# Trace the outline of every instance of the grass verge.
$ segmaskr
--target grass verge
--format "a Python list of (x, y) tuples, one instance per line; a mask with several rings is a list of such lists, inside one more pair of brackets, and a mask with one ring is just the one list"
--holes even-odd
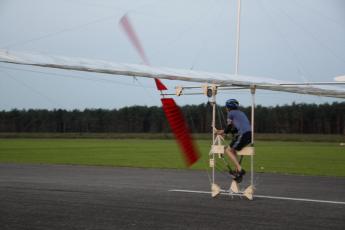
[[(34, 132), (30, 133), (24, 132), (10, 133), (0, 132), (0, 138), (8, 138), (41, 139), (50, 139), (54, 138), (59, 139), (121, 139), (155, 139), (153, 140), (161, 139), (165, 139), (169, 140), (174, 138), (173, 134), (169, 133), (68, 133), (70, 132), (62, 133), (52, 133)], [(285, 141), (308, 142), (345, 142), (345, 135), (327, 134), (295, 134), (263, 133), (255, 133), (255, 140), (272, 141)], [(196, 133), (192, 135), (198, 140), (210, 140), (210, 134), (204, 133)]]
[[(174, 140), (162, 140), (122, 139), (120, 140), (108, 139), (7, 139), (0, 139), (0, 162), (5, 163), (37, 163), (60, 164), (97, 165), (110, 166), (133, 167), (166, 168), (185, 168), (185, 166), (177, 145)], [(341, 176), (345, 176), (345, 147), (341, 146), (337, 143), (327, 142), (292, 142), (270, 141), (258, 141), (256, 145), (255, 168), (255, 172), (263, 172), (282, 173), (306, 175)], [(203, 169), (207, 168), (207, 164), (210, 141), (202, 140), (198, 140), (198, 146), (202, 154), (202, 158), (191, 169)], [(249, 160), (244, 159), (244, 167), (249, 168)]]

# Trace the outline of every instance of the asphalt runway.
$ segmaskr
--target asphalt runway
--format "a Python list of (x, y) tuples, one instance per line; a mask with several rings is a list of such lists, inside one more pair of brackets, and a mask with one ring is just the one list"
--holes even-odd
[[(205, 171), (100, 167), (88, 166), (0, 164), (0, 229), (60, 229), (193, 229), (333, 229), (345, 229), (345, 178), (284, 175), (268, 174), (257, 174), (255, 180), (257, 197), (252, 201), (227, 195), (221, 195), (214, 199), (207, 193), (210, 189), (208, 177)], [(227, 188), (229, 181), (225, 175), (219, 175), (217, 179), (220, 185)]]

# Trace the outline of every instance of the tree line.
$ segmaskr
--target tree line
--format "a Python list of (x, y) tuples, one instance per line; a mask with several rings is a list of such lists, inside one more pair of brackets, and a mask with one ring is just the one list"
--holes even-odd
[[(107, 109), (86, 109), (82, 111), (76, 110), (69, 111), (60, 109), (52, 110), (37, 109), (21, 110), (14, 109), (10, 111), (0, 111), (0, 132), (73, 132), (88, 133), (96, 132), (141, 133), (169, 133), (170, 129), (163, 111), (161, 107), (153, 106), (149, 107), (145, 106), (132, 106), (119, 109), (105, 110)], [(261, 133), (308, 133), (331, 134), (345, 134), (345, 102), (340, 103), (326, 104), (297, 104), (265, 107), (260, 105), (256, 107), (255, 114), (255, 131)], [(206, 133), (211, 132), (212, 107), (208, 104), (202, 104), (198, 105), (188, 105), (181, 107), (183, 113), (190, 128), (193, 133)], [(226, 112), (224, 107), (218, 106), (217, 128), (223, 128), (226, 121)], [(250, 107), (239, 108), (246, 113), (250, 119)]]

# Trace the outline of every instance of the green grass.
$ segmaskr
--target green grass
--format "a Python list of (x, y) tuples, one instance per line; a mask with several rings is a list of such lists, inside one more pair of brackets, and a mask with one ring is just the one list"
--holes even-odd
[[(142, 167), (163, 168), (186, 168), (175, 141), (171, 140), (158, 140), (124, 139), (119, 140), (109, 139), (0, 139), (0, 162), (5, 163), (37, 163), (60, 164), (100, 165), (113, 166)], [(341, 146), (337, 143), (327, 142), (290, 142), (268, 141), (258, 141), (256, 144), (255, 171), (260, 172), (267, 172), (312, 175), (341, 176), (345, 176), (345, 147)], [(207, 156), (209, 149), (210, 141), (200, 140), (198, 144), (203, 156), (201, 160), (191, 168), (193, 169), (205, 169), (207, 160)], [(244, 166), (248, 168), (249, 160), (244, 160)]]
[[(163, 139), (174, 139), (174, 135), (170, 133), (72, 133), (68, 132), (64, 133), (25, 132), (12, 132), (8, 133), (4, 132), (0, 132), (0, 139), (5, 138), (10, 138), (39, 139), (102, 139), (156, 139), (154, 140)], [(262, 141), (281, 141), (312, 142), (345, 142), (345, 136), (338, 134), (295, 134), (263, 133), (255, 133), (255, 139)], [(197, 139), (200, 140), (209, 140), (211, 135), (206, 133), (196, 133), (192, 135)]]

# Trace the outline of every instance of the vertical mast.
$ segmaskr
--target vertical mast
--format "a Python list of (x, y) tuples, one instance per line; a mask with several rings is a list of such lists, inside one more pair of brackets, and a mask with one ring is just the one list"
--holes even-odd
[(237, 3), (238, 8), (237, 9), (237, 24), (236, 41), (236, 60), (235, 71), (235, 75), (238, 75), (239, 69), (239, 61), (240, 49), (239, 51), (240, 45), (240, 27), (241, 9), (241, 0), (238, 0)]

